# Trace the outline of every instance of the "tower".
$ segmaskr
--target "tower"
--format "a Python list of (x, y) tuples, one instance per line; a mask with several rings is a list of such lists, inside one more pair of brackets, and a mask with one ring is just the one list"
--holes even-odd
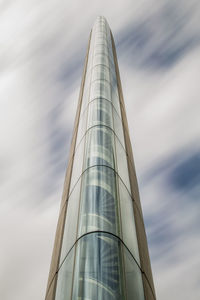
[(142, 213), (139, 197), (138, 188), (133, 159), (118, 67), (116, 52), (113, 38), (107, 22), (104, 17), (98, 17), (91, 32), (85, 63), (69, 159), (57, 228), (46, 295), (46, 300), (149, 300), (156, 300), (154, 288)]

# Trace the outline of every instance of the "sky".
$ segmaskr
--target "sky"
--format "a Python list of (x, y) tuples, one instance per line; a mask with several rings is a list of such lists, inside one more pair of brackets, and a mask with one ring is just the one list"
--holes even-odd
[(200, 298), (200, 241), (199, 237), (200, 219), (200, 124), (199, 120), (200, 106), (199, 96), (200, 92), (200, 2), (196, 0), (171, 0), (166, 1), (140, 0), (97, 1), (31, 0), (0, 0), (0, 7), (0, 146), (0, 234), (1, 238), (0, 257), (0, 298), (6, 300), (44, 300), (56, 228), (73, 127), (89, 33), (98, 15), (105, 16), (111, 28), (115, 40), (132, 145), (148, 241), (157, 299), (162, 300), (174, 299), (195, 300)]

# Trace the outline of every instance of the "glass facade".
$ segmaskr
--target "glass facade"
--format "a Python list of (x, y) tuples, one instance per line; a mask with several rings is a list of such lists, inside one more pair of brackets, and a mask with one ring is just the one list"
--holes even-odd
[(125, 145), (124, 130), (122, 121), (115, 63), (110, 29), (104, 17), (98, 17), (92, 30), (85, 76), (76, 142), (74, 148), (72, 169), (68, 196), (65, 202), (67, 206), (66, 215), (63, 227), (63, 233), (57, 272), (56, 271), (57, 280), (53, 299), (58, 300), (130, 300), (141, 300), (145, 299), (142, 277), (142, 271), (138, 246), (138, 241), (128, 167), (128, 157)]

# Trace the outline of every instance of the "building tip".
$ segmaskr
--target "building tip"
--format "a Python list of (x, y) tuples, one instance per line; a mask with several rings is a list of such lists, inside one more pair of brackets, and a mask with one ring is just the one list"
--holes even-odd
[(95, 21), (95, 24), (100, 21), (103, 20), (107, 23), (107, 21), (105, 17), (101, 15), (97, 16), (97, 17)]

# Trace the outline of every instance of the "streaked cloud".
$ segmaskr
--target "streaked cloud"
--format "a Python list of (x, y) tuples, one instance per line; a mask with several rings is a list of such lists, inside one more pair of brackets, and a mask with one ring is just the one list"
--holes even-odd
[(105, 15), (112, 29), (116, 42), (121, 76), (140, 189), (142, 203), (149, 242), (156, 290), (158, 299), (197, 299), (199, 294), (199, 222), (199, 153), (200, 143), (199, 114), (200, 106), (198, 98), (199, 93), (200, 61), (199, 29), (200, 9), (198, 1), (144, 1), (90, 2), (53, 0), (35, 1), (1, 1), (0, 91), (1, 106), (0, 117), (2, 123), (0, 127), (1, 145), (0, 170), (1, 186), (0, 222), (2, 245), (1, 249), (2, 283), (1, 298), (5, 300), (16, 299), (43, 299), (45, 292), (63, 183), (80, 85), (84, 59), (91, 27), (98, 15)]
[(187, 53), (191, 51), (200, 44), (200, 36), (197, 24), (197, 19), (199, 15), (195, 12), (199, 10), (199, 4), (193, 2), (188, 5), (182, 5), (182, 2), (175, 1), (171, 2), (167, 2), (163, 5), (157, 6), (157, 10), (151, 10), (142, 16), (139, 16), (117, 33), (117, 44), (119, 52), (128, 65), (131, 63), (136, 67), (141, 68), (149, 68), (154, 70), (152, 71), (163, 71), (171, 67), (184, 57)]

